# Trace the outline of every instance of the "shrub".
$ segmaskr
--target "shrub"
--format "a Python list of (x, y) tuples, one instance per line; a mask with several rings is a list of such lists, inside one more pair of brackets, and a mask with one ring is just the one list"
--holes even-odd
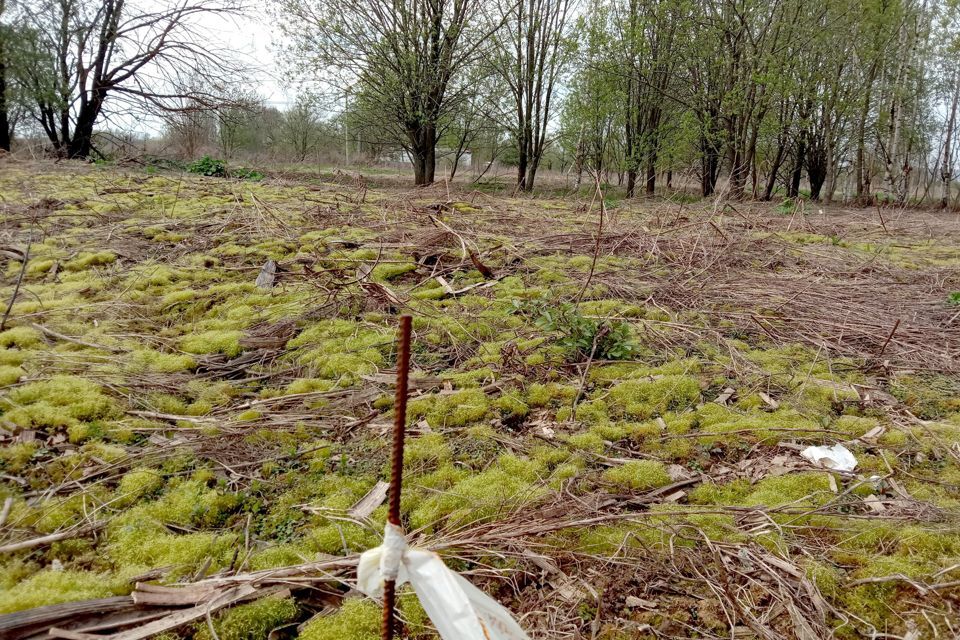
[(239, 179), (255, 181), (259, 181), (264, 179), (264, 174), (258, 170), (242, 167), (230, 172), (230, 176)]
[(208, 154), (202, 158), (191, 163), (187, 167), (187, 171), (191, 173), (212, 177), (227, 177), (227, 171), (226, 164), (223, 160), (211, 158)]
[[(594, 358), (604, 360), (616, 360), (632, 358), (638, 350), (628, 323), (616, 321), (601, 320), (585, 317), (574, 304), (565, 303), (558, 306), (549, 306), (542, 304), (534, 304), (532, 308), (535, 323), (539, 328), (559, 334), (556, 344), (569, 352), (569, 357), (575, 359)], [(519, 309), (524, 305), (515, 301), (514, 306)]]

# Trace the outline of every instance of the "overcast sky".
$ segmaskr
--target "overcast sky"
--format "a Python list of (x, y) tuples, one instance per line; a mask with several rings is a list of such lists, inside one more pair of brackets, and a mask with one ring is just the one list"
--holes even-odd
[[(251, 16), (225, 18), (215, 15), (202, 15), (196, 19), (211, 47), (224, 48), (240, 54), (253, 69), (252, 73), (243, 89), (256, 91), (268, 106), (284, 110), (296, 99), (296, 87), (287, 90), (277, 63), (278, 35), (266, 19), (257, 19)], [(156, 117), (133, 116), (112, 119), (113, 126), (152, 136), (162, 135), (163, 130), (162, 121)], [(145, 5), (153, 4), (167, 6), (170, 0), (143, 0)]]

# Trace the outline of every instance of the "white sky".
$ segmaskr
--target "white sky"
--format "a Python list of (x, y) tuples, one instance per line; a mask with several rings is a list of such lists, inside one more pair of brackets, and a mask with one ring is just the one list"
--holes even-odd
[[(296, 100), (296, 87), (287, 88), (278, 64), (277, 43), (279, 35), (269, 23), (264, 12), (260, 11), (261, 20), (253, 15), (225, 18), (215, 15), (198, 15), (196, 24), (206, 37), (211, 48), (225, 48), (240, 55), (245, 63), (251, 67), (251, 74), (243, 89), (255, 91), (263, 100), (266, 105), (284, 110)], [(162, 135), (163, 123), (159, 118), (150, 116), (149, 117), (114, 118), (110, 124), (114, 127), (152, 136)], [(167, 6), (171, 0), (143, 0), (144, 5)]]

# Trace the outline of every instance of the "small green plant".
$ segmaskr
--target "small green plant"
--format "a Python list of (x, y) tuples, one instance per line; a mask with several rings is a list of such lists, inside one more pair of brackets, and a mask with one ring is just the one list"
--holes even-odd
[(264, 174), (258, 170), (247, 168), (239, 168), (230, 172), (230, 176), (239, 179), (254, 181), (260, 181), (264, 179)]
[[(534, 304), (531, 310), (535, 323), (540, 329), (557, 333), (559, 336), (556, 343), (570, 352), (570, 357), (577, 360), (588, 358), (607, 360), (616, 360), (627, 359), (635, 355), (637, 348), (629, 325), (624, 322), (593, 319), (582, 315), (576, 305), (569, 303), (552, 306), (540, 302)], [(515, 307), (523, 306), (520, 302), (515, 302)]]
[(191, 173), (212, 177), (227, 177), (227, 171), (226, 164), (223, 160), (211, 158), (208, 154), (202, 158), (191, 163), (187, 167), (187, 171)]
[(257, 170), (243, 167), (232, 170), (228, 169), (225, 161), (213, 158), (208, 155), (189, 164), (186, 168), (188, 172), (210, 177), (230, 177), (244, 180), (259, 181), (265, 177), (263, 173)]
[(954, 306), (960, 306), (960, 291), (954, 291), (949, 294), (947, 298), (947, 304)]
[(778, 205), (777, 210), (778, 213), (786, 215), (787, 214), (791, 214), (795, 211), (796, 204), (794, 200), (790, 198), (786, 198)]

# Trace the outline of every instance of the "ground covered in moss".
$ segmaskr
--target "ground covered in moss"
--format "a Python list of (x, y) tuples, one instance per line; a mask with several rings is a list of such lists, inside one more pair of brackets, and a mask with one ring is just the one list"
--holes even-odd
[[(103, 166), (0, 164), (2, 306), (14, 299), (0, 339), (0, 614), (130, 593), (137, 581), (171, 585), (357, 554), (379, 543), (386, 506), (360, 513), (353, 507), (386, 476), (397, 315), (414, 316), (413, 368), (402, 508), (406, 528), (420, 545), (442, 549), (449, 563), (514, 611), (533, 637), (952, 637), (960, 631), (960, 312), (960, 221), (926, 212), (620, 201), (586, 192), (519, 197), (446, 186), (414, 190), (340, 174), (237, 181)], [(379, 606), (351, 592), (349, 572), (322, 593), (296, 588), (220, 611), (208, 621), (165, 632), (164, 639), (378, 638)], [(840, 443), (855, 454), (854, 473), (816, 468), (798, 454), (805, 446)], [(433, 637), (422, 611), (408, 594), (401, 604), (409, 638)]]

